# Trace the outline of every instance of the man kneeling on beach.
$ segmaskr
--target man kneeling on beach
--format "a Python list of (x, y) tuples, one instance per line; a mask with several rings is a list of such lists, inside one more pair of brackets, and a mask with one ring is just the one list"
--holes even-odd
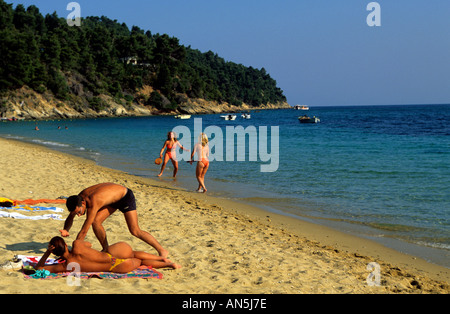
[(135, 198), (133, 192), (129, 189), (123, 186), (112, 183), (102, 183), (86, 188), (77, 195), (70, 196), (67, 200), (66, 205), (70, 213), (66, 219), (64, 225), (64, 229), (59, 231), (63, 237), (69, 236), (69, 231), (72, 226), (75, 216), (81, 216), (86, 214), (86, 219), (76, 239), (79, 240), (84, 240), (91, 225), (95, 234), (103, 248), (103, 252), (107, 252), (109, 247), (105, 231), (102, 225), (105, 219), (111, 215), (118, 209), (124, 214), (130, 233), (155, 248), (161, 257), (166, 258), (168, 255), (168, 251), (164, 249), (152, 235), (140, 229), (137, 215)]

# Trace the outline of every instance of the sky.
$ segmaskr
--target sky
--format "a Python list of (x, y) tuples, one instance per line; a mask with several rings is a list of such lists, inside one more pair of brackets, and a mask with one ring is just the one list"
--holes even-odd
[[(210, 50), (227, 60), (260, 69), (264, 68), (277, 82), (291, 105), (325, 106), (350, 105), (450, 104), (450, 0), (378, 0), (380, 26), (369, 26), (367, 20), (375, 20), (373, 9), (366, 9), (371, 0), (126, 0), (76, 0), (81, 9), (81, 16), (105, 16), (131, 27), (135, 25), (142, 29), (179, 38), (181, 44), (206, 52)], [(61, 17), (67, 17), (73, 10), (66, 10), (70, 0), (4, 0), (14, 6), (20, 3), (27, 7), (35, 4), (43, 15), (55, 12)]]

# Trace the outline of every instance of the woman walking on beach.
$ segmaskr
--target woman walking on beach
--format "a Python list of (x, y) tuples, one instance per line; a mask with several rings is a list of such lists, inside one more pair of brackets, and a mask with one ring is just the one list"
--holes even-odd
[(191, 155), (191, 159), (190, 164), (192, 164), (195, 153), (197, 153), (198, 159), (196, 170), (196, 176), (199, 183), (198, 187), (197, 192), (201, 192), (206, 193), (207, 191), (204, 180), (207, 171), (209, 167), (209, 151), (208, 138), (205, 133), (201, 133), (199, 137), (199, 141), (194, 147), (194, 149)]
[(176, 138), (176, 134), (173, 132), (168, 132), (167, 136), (167, 140), (165, 141), (163, 146), (160, 152), (160, 158), (163, 158), (163, 153), (166, 148), (166, 151), (164, 155), (164, 159), (162, 164), (160, 174), (159, 172), (158, 177), (162, 176), (164, 170), (168, 161), (171, 160), (174, 167), (173, 176), (175, 178), (178, 171), (178, 162), (176, 159), (176, 148), (177, 144), (182, 150), (189, 151), (189, 149), (185, 149)]

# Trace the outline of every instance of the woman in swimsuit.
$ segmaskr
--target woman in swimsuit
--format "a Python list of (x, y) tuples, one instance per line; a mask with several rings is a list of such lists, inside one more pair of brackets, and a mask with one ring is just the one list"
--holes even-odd
[[(53, 237), (49, 243), (48, 248), (34, 269), (44, 269), (54, 273), (71, 271), (66, 267), (71, 263), (78, 263), (80, 272), (104, 272), (125, 273), (130, 272), (142, 265), (145, 266), (150, 266), (154, 268), (163, 268), (167, 267), (175, 269), (182, 267), (165, 258), (144, 252), (140, 251), (134, 251), (127, 243), (121, 242), (109, 246), (108, 252), (102, 252), (92, 249), (92, 245), (88, 242), (81, 240), (75, 240), (72, 245), (72, 250), (69, 250), (63, 238), (59, 237)], [(45, 262), (51, 253), (58, 256), (65, 261), (55, 265), (45, 265)]]
[(158, 177), (162, 176), (164, 170), (168, 161), (171, 160), (174, 167), (173, 176), (175, 179), (178, 169), (178, 162), (176, 159), (176, 147), (177, 145), (182, 149), (186, 151), (190, 151), (189, 150), (184, 148), (177, 139), (176, 136), (174, 132), (168, 132), (167, 136), (167, 140), (165, 141), (160, 153), (160, 158), (163, 158), (163, 153), (166, 148), (167, 148), (166, 152), (164, 156), (164, 160), (162, 164), (160, 173), (159, 173)]
[(199, 137), (199, 141), (194, 147), (194, 149), (191, 155), (191, 159), (190, 163), (192, 164), (194, 155), (197, 151), (198, 161), (196, 171), (196, 176), (199, 183), (198, 187), (197, 192), (201, 192), (206, 193), (207, 191), (204, 180), (207, 171), (209, 167), (209, 151), (208, 138), (205, 133), (201, 133)]

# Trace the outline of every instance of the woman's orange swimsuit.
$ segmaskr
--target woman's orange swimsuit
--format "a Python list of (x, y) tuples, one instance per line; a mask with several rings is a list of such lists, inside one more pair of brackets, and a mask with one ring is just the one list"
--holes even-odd
[(204, 165), (206, 167), (210, 166), (209, 165), (209, 160), (205, 157), (207, 156), (203, 157), (203, 148), (205, 147), (201, 146), (201, 152), (202, 156), (201, 161)]
[[(166, 153), (167, 153), (170, 159), (173, 159), (172, 154), (172, 148), (176, 145), (172, 146), (167, 145), (167, 149)], [(174, 154), (175, 156), (175, 151)]]
[(204, 165), (206, 167), (208, 167), (209, 163), (209, 160), (205, 158), (202, 158), (201, 161)]

